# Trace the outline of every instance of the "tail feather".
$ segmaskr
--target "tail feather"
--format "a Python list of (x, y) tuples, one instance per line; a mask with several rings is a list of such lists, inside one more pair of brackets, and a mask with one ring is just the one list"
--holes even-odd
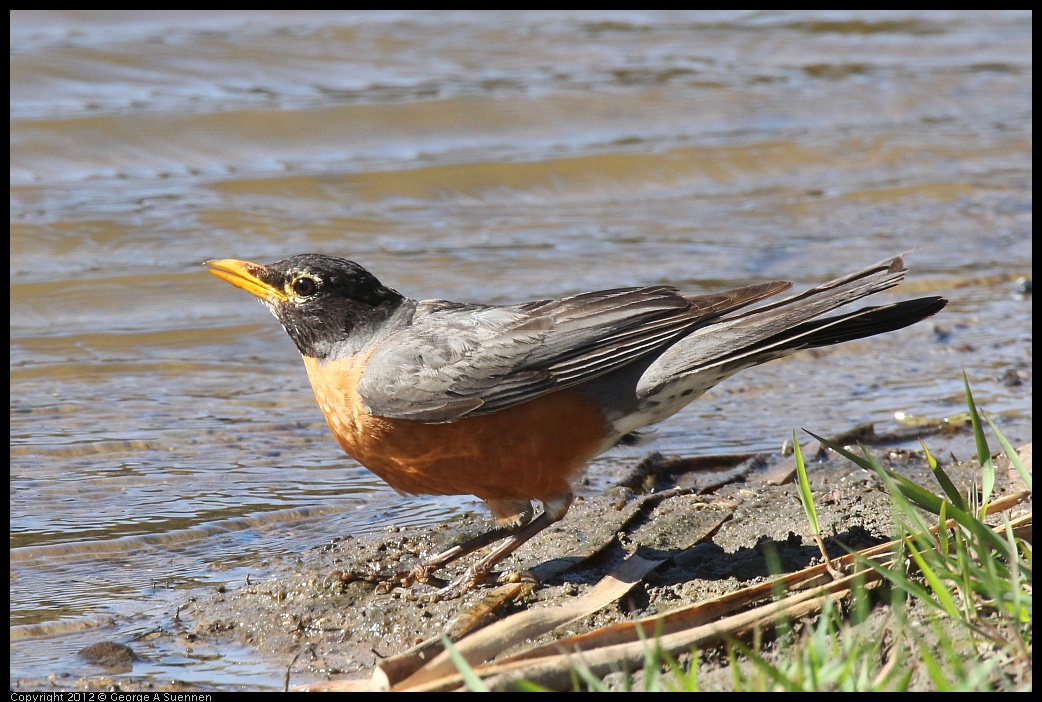
[[(948, 302), (940, 297), (927, 297), (874, 307), (866, 307), (849, 313), (823, 318), (824, 314), (865, 297), (898, 286), (906, 272), (902, 256), (897, 256), (854, 273), (770, 304), (724, 316), (682, 338), (651, 364), (639, 381), (638, 394), (652, 395), (669, 385), (686, 384), (685, 378), (692, 378), (693, 384), (703, 390), (739, 370), (787, 355), (799, 349), (825, 346), (893, 331), (908, 326), (940, 311)], [(691, 376), (702, 375), (704, 386)]]
[(940, 311), (948, 302), (942, 297), (925, 297), (877, 307), (867, 307), (852, 313), (806, 323), (792, 330), (791, 339), (795, 348), (808, 348), (825, 346), (868, 337), (897, 330), (911, 325)]

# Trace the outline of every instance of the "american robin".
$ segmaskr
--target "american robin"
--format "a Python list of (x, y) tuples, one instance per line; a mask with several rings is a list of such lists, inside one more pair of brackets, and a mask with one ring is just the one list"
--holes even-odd
[[(639, 429), (665, 420), (724, 379), (741, 370), (806, 349), (849, 341), (906, 327), (940, 311), (948, 302), (940, 297), (923, 297), (821, 318), (823, 314), (864, 297), (896, 286), (906, 275), (902, 257), (895, 257), (799, 294), (750, 309), (751, 305), (792, 287), (788, 281), (767, 282), (709, 295), (688, 296), (669, 286), (618, 288), (506, 306), (413, 300), (388, 287), (354, 261), (308, 253), (264, 265), (229, 259), (207, 262), (211, 273), (261, 299), (298, 347), (321, 410), (343, 450), (402, 494), (470, 494), (487, 501), (495, 524), (488, 532), (425, 560), (400, 574), (402, 583), (438, 582), (433, 573), (456, 559), (505, 538), (438, 593), (454, 597), (486, 579), (493, 567), (534, 535), (565, 516), (573, 499), (573, 484), (591, 459), (619, 444), (634, 443)], [(532, 499), (542, 502), (543, 512), (533, 520)]]

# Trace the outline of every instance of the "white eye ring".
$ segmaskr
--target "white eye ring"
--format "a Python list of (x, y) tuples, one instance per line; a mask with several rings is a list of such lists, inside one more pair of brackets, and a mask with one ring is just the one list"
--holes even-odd
[(310, 276), (302, 275), (291, 281), (289, 287), (294, 295), (301, 298), (306, 298), (314, 295), (318, 290), (320, 286), (317, 280)]

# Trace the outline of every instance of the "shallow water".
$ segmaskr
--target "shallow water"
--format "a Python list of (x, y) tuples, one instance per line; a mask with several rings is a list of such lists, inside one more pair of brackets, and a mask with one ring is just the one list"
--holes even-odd
[[(897, 411), (937, 418), (963, 410), (961, 372), (1016, 444), (1031, 439), (1031, 298), (1017, 293), (1016, 278), (1031, 275), (1031, 14), (1014, 12), (520, 12), (15, 12), (11, 13), (11, 677), (94, 671), (74, 651), (100, 639), (126, 642), (168, 622), (189, 588), (263, 575), (264, 560), (395, 524), (432, 524), (461, 509), (484, 509), (469, 498), (402, 498), (340, 453), (319, 414), (294, 347), (262, 306), (204, 272), (203, 260), (230, 257), (266, 262), (306, 250), (348, 256), (409, 296), (506, 303), (614, 286), (669, 283), (694, 293), (780, 278), (804, 288), (910, 248), (911, 275), (898, 295), (943, 294), (952, 302), (940, 317), (901, 332), (745, 371), (661, 427), (655, 449), (687, 455), (771, 451), (801, 426), (826, 434), (865, 421), (890, 422)], [(135, 668), (135, 674), (227, 685), (259, 678), (254, 653), (221, 651), (215, 658), (174, 652)], [(647, 449), (627, 449), (599, 461), (638, 459)]]

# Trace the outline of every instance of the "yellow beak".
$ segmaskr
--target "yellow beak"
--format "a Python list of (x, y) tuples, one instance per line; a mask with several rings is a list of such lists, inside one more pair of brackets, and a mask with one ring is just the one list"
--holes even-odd
[(284, 303), (289, 300), (284, 291), (274, 287), (260, 279), (259, 275), (266, 270), (265, 266), (235, 259), (208, 260), (205, 264), (211, 273), (231, 284), (248, 292), (264, 300), (275, 303)]

